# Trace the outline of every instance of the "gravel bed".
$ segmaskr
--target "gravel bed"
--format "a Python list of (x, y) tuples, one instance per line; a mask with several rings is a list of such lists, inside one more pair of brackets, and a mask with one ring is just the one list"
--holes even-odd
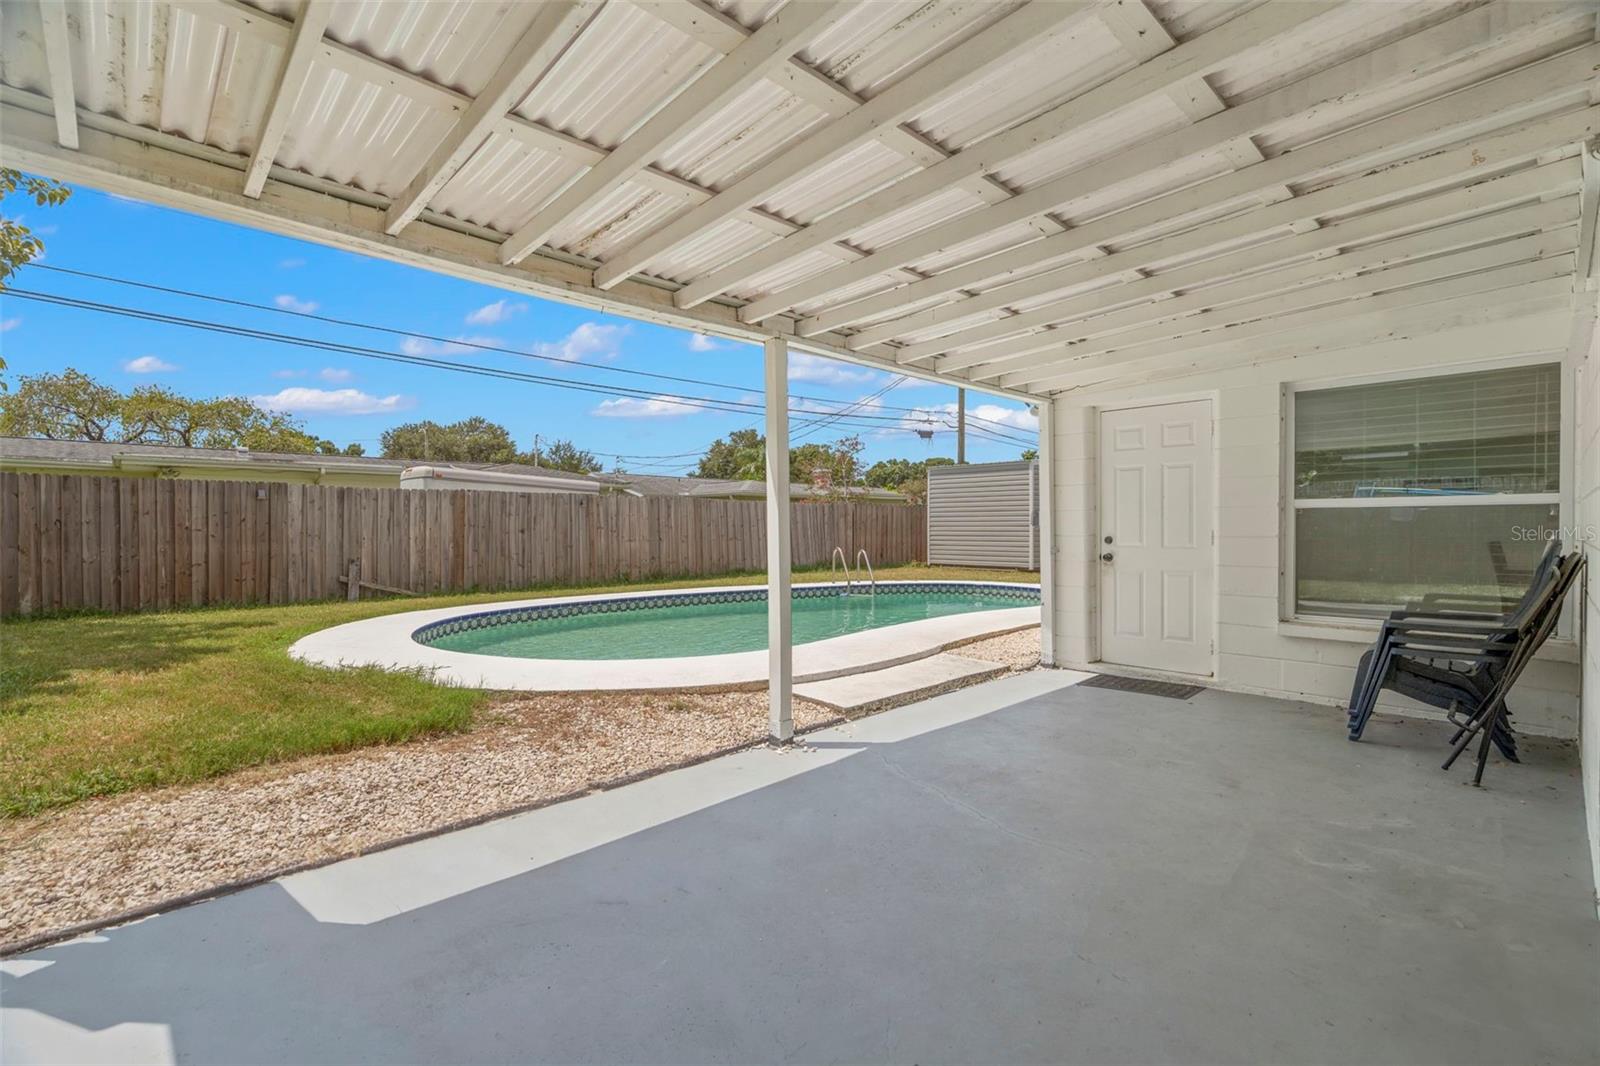
[[(356, 854), (405, 836), (574, 794), (758, 740), (767, 734), (765, 691), (680, 694), (567, 694), (507, 696), (468, 733), (306, 759), (241, 772), (210, 782), (92, 800), (34, 817), (0, 823), (0, 946), (285, 868)], [(1029, 631), (964, 645), (959, 653), (1024, 669), (1037, 664), (1037, 635)], [(796, 698), (794, 714), (797, 729), (813, 728), (836, 718), (836, 711)], [(1031, 662), (1022, 647), (1031, 637), (1034, 645)]]
[(1039, 627), (1032, 627), (996, 637), (987, 638), (951, 649), (952, 653), (963, 657), (1004, 664), (1014, 670), (1032, 669), (1038, 665), (1040, 657), (1039, 642)]

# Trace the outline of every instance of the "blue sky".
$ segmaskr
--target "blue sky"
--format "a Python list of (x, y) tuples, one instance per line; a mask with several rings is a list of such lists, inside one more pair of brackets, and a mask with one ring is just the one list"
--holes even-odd
[[(192, 396), (245, 395), (300, 418), (310, 431), (342, 444), (357, 440), (375, 455), (385, 427), (424, 418), (446, 423), (477, 414), (507, 426), (523, 449), (535, 439), (565, 438), (637, 472), (685, 473), (695, 459), (658, 457), (701, 452), (716, 437), (757, 422), (761, 414), (702, 410), (652, 398), (664, 392), (758, 405), (762, 397), (760, 348), (535, 298), (80, 188), (63, 207), (40, 210), (16, 197), (4, 207), (36, 230), (47, 244), (44, 264), (438, 337), (445, 342), (337, 326), (267, 310), (225, 305), (28, 267), (11, 279), (14, 288), (450, 362), (646, 391), (649, 396), (591, 393), (397, 363), (251, 337), (240, 337), (0, 296), (0, 345), (11, 377), (72, 367), (124, 389), (152, 381)], [(938, 422), (954, 410), (955, 389), (911, 380), (860, 409), (869, 425), (804, 427), (797, 413), (794, 436), (824, 441), (859, 432), (868, 458), (954, 456), (955, 433)], [(879, 393), (893, 377), (839, 361), (792, 352), (791, 387), (797, 405), (823, 410)], [(968, 410), (979, 417), (967, 446), (971, 461), (1012, 460), (1034, 440), (1033, 421), (1022, 404), (970, 393)], [(612, 367), (694, 378), (728, 387), (658, 381), (610, 371)], [(931, 426), (937, 431), (930, 443), (906, 428)], [(514, 351), (486, 352), (461, 345), (462, 340)], [(1028, 442), (985, 439), (986, 430)]]

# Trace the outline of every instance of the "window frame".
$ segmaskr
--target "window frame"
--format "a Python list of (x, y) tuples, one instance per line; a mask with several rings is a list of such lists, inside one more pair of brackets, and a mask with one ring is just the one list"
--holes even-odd
[[(1557, 525), (1564, 530), (1572, 524), (1573, 435), (1575, 431), (1574, 375), (1570, 359), (1561, 351), (1544, 351), (1488, 360), (1428, 366), (1371, 374), (1283, 382), (1281, 397), (1282, 446), (1280, 450), (1280, 516), (1279, 617), (1282, 622), (1369, 630), (1379, 616), (1357, 617), (1298, 611), (1296, 570), (1297, 522), (1298, 511), (1347, 507), (1377, 508), (1394, 507), (1479, 506), (1554, 503), (1557, 509)], [(1369, 384), (1410, 381), (1538, 365), (1554, 365), (1558, 368), (1559, 396), (1558, 489), (1553, 493), (1531, 493), (1427, 497), (1426, 502), (1404, 497), (1339, 498), (1297, 500), (1295, 493), (1295, 413), (1298, 394)], [(1573, 639), (1572, 611), (1565, 611), (1553, 639)]]

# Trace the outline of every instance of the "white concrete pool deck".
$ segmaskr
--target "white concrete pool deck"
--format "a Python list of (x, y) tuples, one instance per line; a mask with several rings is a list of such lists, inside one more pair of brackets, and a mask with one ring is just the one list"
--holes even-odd
[[(653, 691), (766, 685), (769, 660), (765, 649), (717, 655), (642, 659), (559, 660), (503, 657), (451, 651), (417, 642), (411, 636), (424, 625), (477, 613), (609, 599), (627, 599), (730, 590), (748, 591), (751, 586), (708, 586), (696, 588), (519, 600), (407, 612), (353, 622), (308, 635), (291, 646), (289, 654), (300, 661), (333, 668), (363, 666), (427, 672), (437, 684), (517, 691)], [(907, 622), (794, 646), (794, 681), (816, 681), (911, 662), (970, 641), (1039, 625), (1041, 608), (1034, 606), (979, 611)], [(1013, 583), (961, 582), (908, 582), (904, 584), (1014, 587)], [(794, 588), (827, 587), (826, 581)]]

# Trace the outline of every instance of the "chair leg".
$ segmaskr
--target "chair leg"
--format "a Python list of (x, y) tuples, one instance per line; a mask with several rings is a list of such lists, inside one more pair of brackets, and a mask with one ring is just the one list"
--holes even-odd
[(1494, 728), (1499, 718), (1499, 711), (1498, 706), (1482, 729), (1473, 782), (1474, 787), (1481, 787), (1481, 782), (1484, 774), (1494, 732)]

